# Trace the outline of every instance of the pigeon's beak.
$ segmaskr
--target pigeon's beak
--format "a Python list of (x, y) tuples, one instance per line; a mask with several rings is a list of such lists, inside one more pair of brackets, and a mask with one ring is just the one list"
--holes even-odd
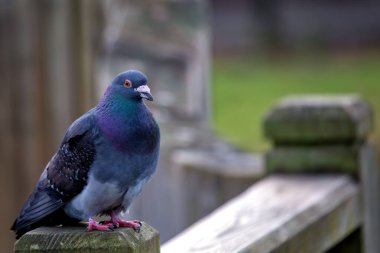
[(153, 97), (150, 92), (150, 88), (146, 85), (142, 85), (135, 89), (135, 90), (140, 93), (140, 97), (146, 99), (150, 101), (153, 101)]

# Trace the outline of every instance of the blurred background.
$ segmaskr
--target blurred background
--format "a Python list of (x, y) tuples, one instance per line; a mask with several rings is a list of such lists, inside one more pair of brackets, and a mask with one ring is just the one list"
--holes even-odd
[[(323, 94), (358, 93), (372, 104), (377, 113), (380, 109), (380, 2), (373, 0), (354, 1), (246, 0), (162, 0), (158, 1), (96, 0), (67, 1), (61, 0), (0, 0), (0, 159), (1, 163), (0, 192), (0, 232), (1, 252), (11, 252), (15, 238), (9, 229), (44, 167), (58, 147), (66, 129), (72, 121), (95, 105), (114, 75), (124, 70), (134, 68), (142, 70), (148, 75), (156, 102), (149, 104), (160, 123), (163, 137), (161, 158), (158, 172), (131, 209), (129, 216), (146, 221), (158, 229), (164, 242), (225, 201), (239, 193), (265, 173), (261, 155), (268, 147), (261, 130), (261, 118), (275, 101), (287, 94)], [(198, 183), (197, 187), (186, 182), (188, 166), (207, 167), (212, 178)], [(233, 181), (223, 175), (220, 170), (247, 168), (236, 173), (250, 177)], [(379, 116), (372, 136), (374, 142), (380, 145)], [(223, 165), (219, 163), (221, 155), (224, 159)]]

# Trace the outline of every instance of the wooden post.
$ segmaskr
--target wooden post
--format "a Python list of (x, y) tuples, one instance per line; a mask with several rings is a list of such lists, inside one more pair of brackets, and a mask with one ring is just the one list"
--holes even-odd
[(379, 195), (380, 191), (379, 176), (379, 167), (377, 163), (376, 148), (372, 145), (368, 144), (361, 149), (360, 158), (360, 164), (361, 172), (360, 176), (363, 183), (362, 192), (363, 203), (364, 205), (363, 209), (364, 225), (363, 229), (364, 239), (364, 246), (367, 251), (364, 252), (375, 253), (380, 251), (380, 242), (379, 238), (380, 232), (380, 206)]
[(267, 153), (266, 158), (267, 169), (271, 172), (323, 172), (334, 173), (341, 172), (350, 174), (360, 179), (362, 187), (361, 191), (363, 202), (363, 252), (370, 253), (380, 252), (380, 241), (377, 237), (380, 233), (380, 208), (378, 196), (380, 192), (379, 187), (379, 170), (377, 165), (375, 148), (366, 142), (373, 125), (373, 114), (369, 105), (358, 96), (305, 96), (303, 97), (289, 97), (284, 99), (271, 110), (266, 117), (264, 123), (265, 134), (274, 142), (274, 148)]
[(360, 159), (360, 155), (361, 149), (366, 141), (370, 131), (372, 130), (373, 120), (372, 112), (368, 104), (357, 96), (304, 96), (302, 97), (289, 97), (284, 99), (269, 112), (264, 121), (264, 128), (266, 136), (274, 143), (274, 148), (267, 153), (267, 169), (271, 172), (285, 171), (292, 172), (303, 172), (307, 171), (326, 172), (341, 172), (350, 173), (354, 175), (359, 175)]
[(86, 232), (84, 226), (70, 227), (41, 227), (27, 233), (18, 240), (15, 245), (15, 252), (49, 252), (53, 251), (57, 253), (63, 252), (68, 253), (90, 252), (92, 253), (109, 252), (116, 253), (120, 252), (127, 253), (156, 253), (160, 252), (159, 233), (145, 222), (138, 233), (129, 228), (119, 228), (113, 231), (107, 232), (100, 231)]

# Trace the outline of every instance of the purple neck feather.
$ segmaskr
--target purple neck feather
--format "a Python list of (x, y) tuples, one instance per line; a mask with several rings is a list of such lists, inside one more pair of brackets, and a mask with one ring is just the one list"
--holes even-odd
[(103, 98), (98, 105), (96, 114), (99, 126), (102, 131), (115, 147), (122, 150), (134, 151), (141, 153), (149, 152), (155, 147), (155, 140), (158, 136), (158, 128), (151, 114), (145, 104), (140, 100), (136, 100), (128, 99), (119, 94), (112, 92), (112, 87), (109, 87), (105, 93)]

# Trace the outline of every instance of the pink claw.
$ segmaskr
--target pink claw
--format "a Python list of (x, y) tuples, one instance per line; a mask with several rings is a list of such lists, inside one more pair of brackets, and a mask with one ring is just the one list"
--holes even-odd
[(121, 219), (113, 212), (110, 213), (111, 218), (111, 222), (117, 227), (128, 227), (133, 229), (137, 232), (140, 232), (140, 229), (142, 225), (141, 221), (137, 220), (127, 221)]
[(90, 217), (86, 231), (90, 232), (91, 231), (97, 230), (98, 231), (110, 231), (113, 229), (108, 225), (100, 224), (93, 219), (91, 218)]
[(140, 232), (140, 229), (142, 225), (143, 224), (139, 221), (135, 220), (131, 221), (127, 221), (119, 219), (116, 222), (117, 226), (120, 227), (128, 227), (133, 229), (137, 232)]

